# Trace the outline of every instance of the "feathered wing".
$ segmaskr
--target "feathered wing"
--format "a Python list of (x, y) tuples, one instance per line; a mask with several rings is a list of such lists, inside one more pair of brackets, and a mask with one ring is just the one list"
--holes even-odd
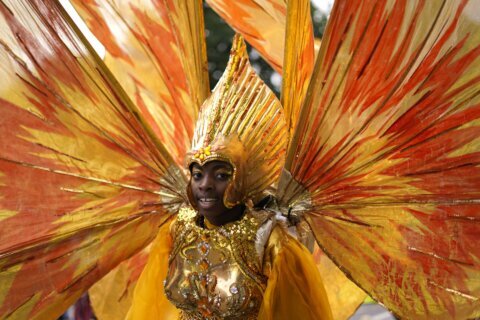
[(286, 164), (278, 190), (282, 204), (305, 214), (319, 244), (345, 273), (374, 298), (402, 317), (415, 318), (464, 319), (480, 316), (480, 120), (480, 22), (476, 14), (480, 9), (478, 1), (339, 1), (335, 2), (296, 131), (287, 154)]
[(287, 0), (239, 0), (235, 1), (215, 0), (205, 0), (234, 30), (242, 35), (248, 43), (252, 45), (261, 55), (277, 72), (281, 73), (284, 59), (285, 43), (285, 30), (287, 18)]
[[(283, 66), (282, 94), (281, 100), (284, 111), (290, 138), (295, 131), (295, 127), (308, 87), (314, 66), (314, 42), (311, 18), (310, 4), (308, 0), (302, 1), (288, 1), (285, 37), (285, 52)], [(334, 319), (348, 319), (365, 299), (366, 294), (347, 278), (333, 263), (326, 255), (321, 253), (317, 246), (314, 255), (318, 269), (323, 279)]]
[(0, 212), (0, 318), (53, 318), (59, 315), (90, 286), (123, 260), (140, 250), (154, 237), (159, 225), (169, 218), (174, 207), (183, 201), (184, 197), (181, 191), (185, 184), (185, 178), (137, 109), (99, 59), (75, 31), (73, 25), (57, 2), (33, 0), (0, 1), (0, 71), (2, 79), (0, 98)]
[(364, 301), (368, 295), (346, 276), (316, 244), (312, 253), (323, 282), (324, 287), (326, 291), (331, 309), (333, 319), (338, 320), (349, 319)]
[(188, 149), (199, 107), (210, 93), (204, 32), (202, 2), (197, 0), (181, 1), (149, 0), (145, 1), (121, 0), (91, 0), (87, 1), (71, 0), (75, 7), (90, 29), (106, 48), (105, 63), (128, 94), (177, 163), (183, 164), (183, 158)]
[(283, 64), (283, 73), (281, 102), (284, 109), (286, 120), (290, 136), (294, 131), (298, 117), (311, 77), (314, 65), (314, 43), (313, 30), (311, 18), (310, 2), (307, 0), (301, 1), (289, 1), (287, 8), (287, 17), (286, 26), (284, 34), (285, 40), (285, 51)]
[(132, 303), (134, 289), (148, 259), (150, 250), (150, 245), (138, 253), (131, 258), (122, 262), (113, 270), (98, 282), (93, 285), (88, 291), (92, 307), (97, 318), (103, 320), (110, 320), (125, 319)]
[[(106, 55), (104, 61), (148, 122), (156, 134), (178, 164), (183, 165), (184, 156), (190, 145), (194, 124), (200, 106), (209, 94), (209, 87), (202, 5), (201, 1), (169, 1), (157, 0), (141, 1), (121, 0), (99, 1), (95, 0), (87, 1), (71, 0), (75, 7), (90, 29), (106, 48)], [(135, 270), (141, 269), (146, 262), (145, 255), (139, 254), (112, 271), (108, 278), (99, 282), (91, 293), (92, 303), (97, 314), (103, 318), (116, 317), (130, 305), (130, 294), (118, 296), (116, 290), (121, 287), (125, 293), (132, 293), (138, 274)], [(105, 291), (109, 294), (96, 294), (100, 291)]]

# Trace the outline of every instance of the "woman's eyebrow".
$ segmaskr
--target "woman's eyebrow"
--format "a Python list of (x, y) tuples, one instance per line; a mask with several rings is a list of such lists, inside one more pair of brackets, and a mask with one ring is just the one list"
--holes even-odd
[(216, 165), (211, 169), (216, 170), (218, 170), (223, 169), (229, 171), (233, 171), (233, 169), (231, 167), (221, 164), (217, 165)]

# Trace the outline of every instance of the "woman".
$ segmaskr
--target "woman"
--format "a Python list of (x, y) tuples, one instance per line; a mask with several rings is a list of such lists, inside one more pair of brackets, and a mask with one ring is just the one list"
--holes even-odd
[[(129, 319), (143, 319), (148, 315), (164, 319), (168, 313), (173, 315), (180, 312), (181, 319), (265, 319), (331, 319), (330, 308), (317, 270), (310, 253), (277, 223), (273, 211), (245, 207), (243, 203), (229, 208), (223, 199), (228, 198), (227, 189), (233, 183), (235, 168), (227, 162), (215, 160), (219, 155), (213, 153), (200, 163), (194, 160), (190, 166), (191, 177), (190, 184), (191, 203), (199, 212), (191, 208), (182, 209), (177, 219), (168, 228), (164, 227), (155, 244), (148, 264), (137, 285), (134, 302), (129, 315)], [(165, 255), (169, 253), (166, 233), (170, 233), (173, 243), (168, 264)], [(159, 285), (167, 272), (164, 284), (165, 297)], [(173, 305), (168, 307), (167, 297)], [(162, 292), (152, 294), (155, 289)]]
[[(270, 119), (260, 120), (263, 115), (260, 110), (270, 112), (281, 119), (279, 104), (274, 96), (255, 75), (248, 62), (243, 41), (240, 37), (236, 37), (231, 53), (230, 61), (224, 76), (202, 108), (196, 128), (192, 150), (187, 154), (186, 165), (190, 175), (187, 191), (190, 206), (182, 208), (175, 219), (163, 227), (154, 245), (147, 265), (135, 289), (134, 300), (128, 319), (142, 319), (153, 316), (164, 319), (168, 313), (174, 320), (179, 312), (182, 319), (291, 319), (296, 317), (302, 319), (331, 319), (331, 312), (325, 292), (315, 264), (308, 250), (286, 232), (285, 228), (277, 220), (277, 212), (267, 203), (260, 208), (252, 206), (266, 195), (266, 191), (283, 160), (283, 152), (279, 152), (276, 145), (264, 146), (258, 138), (274, 126), (284, 128), (284, 122), (268, 123)], [(236, 125), (228, 125), (230, 119), (242, 118), (239, 113), (246, 115), (243, 122), (258, 118), (257, 129), (241, 130), (246, 124), (239, 120)], [(243, 89), (241, 97), (230, 98), (243, 78), (251, 80), (251, 86)], [(282, 144), (285, 133), (277, 128), (277, 133), (271, 132)]]

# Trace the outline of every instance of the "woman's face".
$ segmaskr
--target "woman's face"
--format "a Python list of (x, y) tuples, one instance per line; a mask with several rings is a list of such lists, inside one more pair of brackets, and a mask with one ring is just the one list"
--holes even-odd
[(223, 198), (226, 190), (233, 176), (233, 169), (231, 165), (222, 161), (211, 161), (201, 166), (195, 163), (191, 168), (191, 189), (193, 197), (199, 212), (202, 215), (211, 222), (213, 222), (229, 210), (224, 204)]

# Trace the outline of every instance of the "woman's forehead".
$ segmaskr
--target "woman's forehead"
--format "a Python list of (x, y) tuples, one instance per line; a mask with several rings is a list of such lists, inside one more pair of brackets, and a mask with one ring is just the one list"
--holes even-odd
[(208, 170), (227, 169), (233, 169), (231, 165), (224, 161), (214, 160), (206, 163), (202, 166), (201, 165), (197, 163), (193, 163), (191, 169)]

